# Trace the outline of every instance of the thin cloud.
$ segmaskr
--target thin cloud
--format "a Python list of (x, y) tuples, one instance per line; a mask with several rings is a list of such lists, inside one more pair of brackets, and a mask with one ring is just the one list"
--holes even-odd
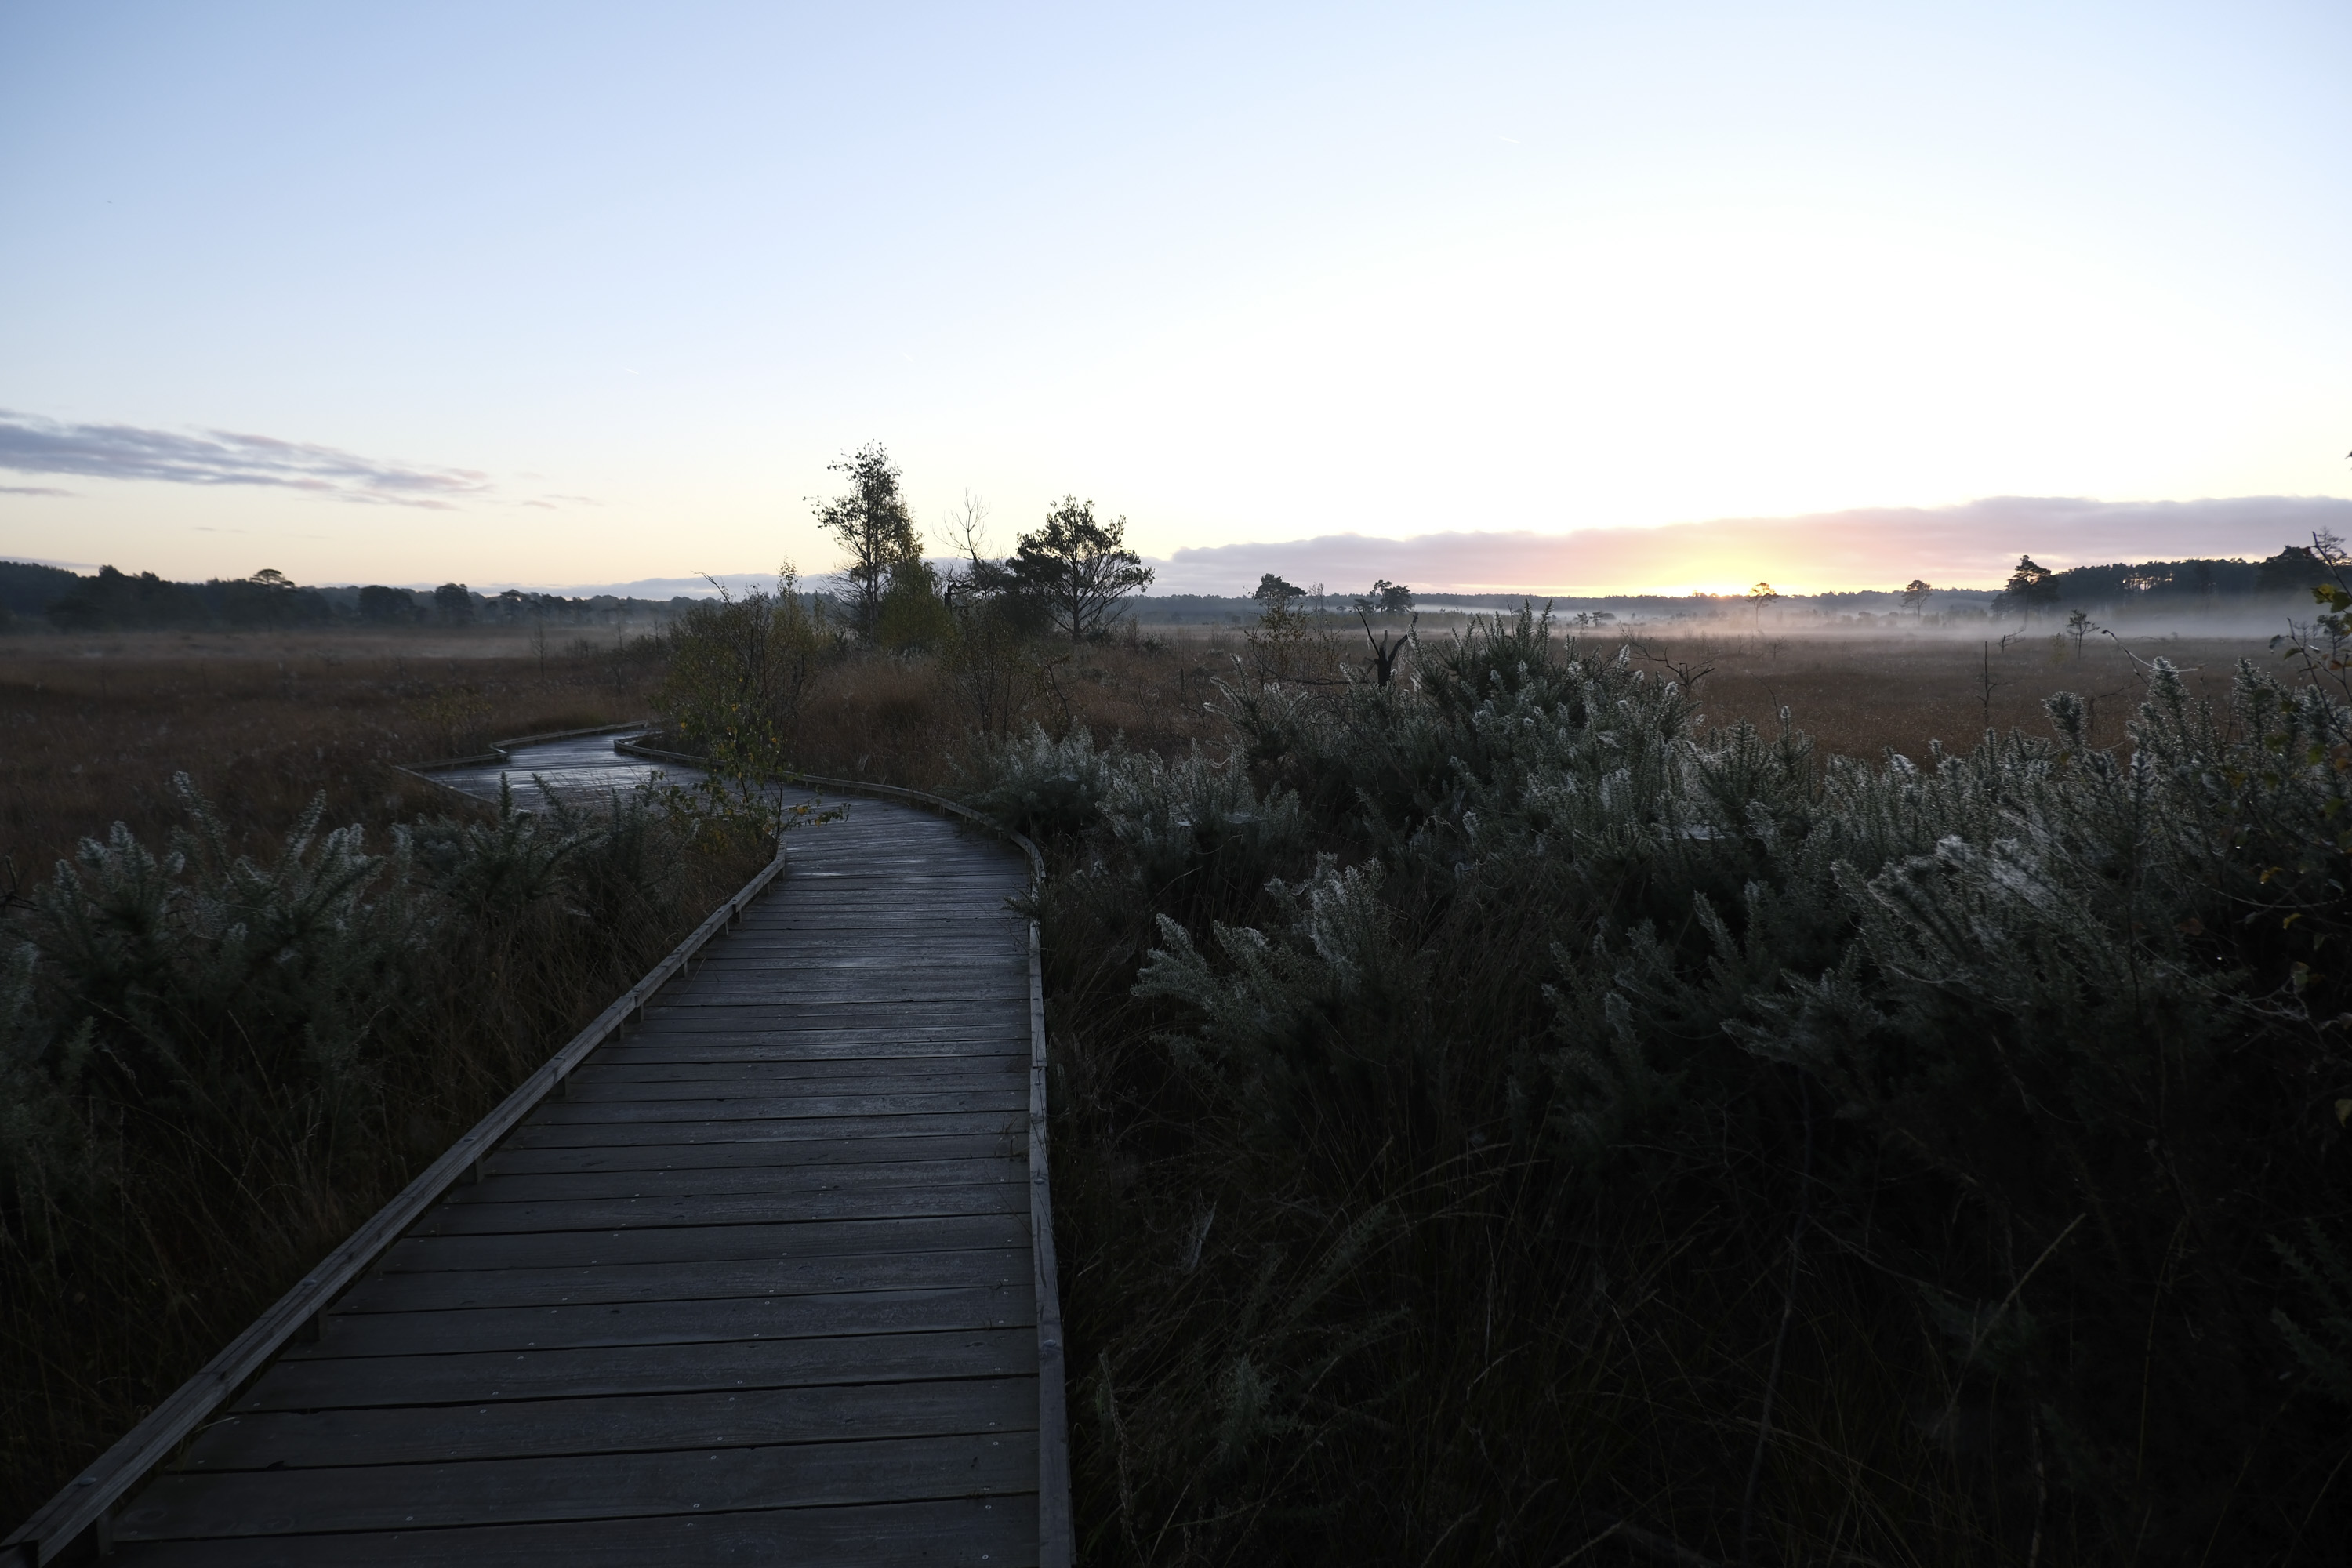
[(1351, 594), (1381, 577), (1435, 591), (1605, 594), (1739, 590), (1759, 578), (1799, 593), (1889, 588), (1916, 577), (1951, 586), (1998, 587), (2023, 553), (2053, 567), (2199, 557), (2263, 557), (2323, 530), (2352, 535), (2352, 500), (2260, 497), (2176, 502), (2116, 503), (2078, 499), (1994, 498), (1943, 509), (1872, 509), (1782, 518), (1733, 519), (1649, 528), (1602, 528), (1559, 533), (1463, 531), (1391, 540), (1346, 534), (1288, 542), (1179, 549), (1159, 567), (1161, 593), (1247, 593), (1265, 572)]
[(205, 488), (246, 486), (296, 489), (352, 502), (450, 510), (454, 502), (490, 491), (488, 476), (472, 470), (431, 468), (369, 458), (331, 447), (219, 430), (185, 434), (117, 425), (71, 424), (0, 410), (0, 468), (22, 472), (187, 484)]
[(37, 497), (69, 497), (76, 493), (66, 489), (52, 487), (34, 486), (13, 486), (0, 485), (0, 494)]

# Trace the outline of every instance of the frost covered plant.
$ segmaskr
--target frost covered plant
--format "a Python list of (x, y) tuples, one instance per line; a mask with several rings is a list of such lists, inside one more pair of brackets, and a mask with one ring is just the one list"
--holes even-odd
[[(1384, 888), (1386, 874), (1376, 863), (1343, 868), (1325, 855), (1309, 876), (1295, 883), (1271, 881), (1267, 892), (1281, 920), (1270, 930), (1213, 921), (1207, 951), (1175, 920), (1159, 917), (1158, 939), (1137, 978), (1136, 995), (1178, 1003), (1188, 1026), (1162, 1036), (1176, 1062), (1265, 1148), (1278, 1151), (1349, 1149), (1371, 1129), (1381, 1129), (1416, 1149), (1433, 1145), (1429, 1119), (1449, 1108), (1458, 1044), (1431, 1016), (1433, 955), (1415, 941)], [(1336, 1142), (1321, 1140), (1314, 1129), (1346, 1129)]]
[(60, 1035), (88, 1031), (91, 1089), (112, 1101), (154, 1113), (237, 1118), (243, 1102), (293, 1088), (339, 1101), (386, 1015), (395, 1008), (405, 960), (425, 935), (425, 917), (409, 891), (405, 847), (387, 857), (368, 854), (360, 827), (320, 832), (323, 798), (314, 803), (266, 862), (232, 853), (221, 819), (184, 774), (172, 786), (188, 821), (158, 856), (118, 823), (104, 842), (88, 838), (33, 900), (27, 929), (41, 956), (40, 981)]
[[(1080, 885), (1142, 889), (1150, 920), (1132, 988), (1182, 1100), (1132, 1067), (1117, 1089), (1227, 1159), (1297, 1184), (1253, 1214), (1245, 1183), (1210, 1190), (1228, 1237), (1357, 1203), (1371, 1171), (1457, 1169), (1502, 1149), (1527, 1199), (1479, 1243), (1545, 1279), (1549, 1230), (1638, 1214), (1662, 1251), (1686, 1245), (1774, 1288), (1763, 1320), (1720, 1326), (1710, 1390), (1779, 1363), (1780, 1323), (1840, 1321), (1900, 1374), (1871, 1397), (1910, 1402), (1906, 1378), (1935, 1390), (1907, 1431), (1991, 1520), (2002, 1497), (2032, 1499), (2014, 1548), (2064, 1510), (2083, 1560), (2290, 1519), (2337, 1507), (2294, 1456), (2323, 1437), (2319, 1400), (2281, 1407), (2296, 1387), (2346, 1387), (2345, 1109), (2352, 1094), (2352, 709), (2242, 666), (2225, 712), (2210, 712), (2158, 659), (2125, 748), (2092, 746), (2085, 704), (2063, 693), (2047, 704), (2048, 735), (1991, 734), (1969, 753), (1822, 762), (1795, 730), (1704, 729), (1688, 696), (1614, 650), (1576, 647), (1527, 614), (1422, 647), (1417, 689), (1243, 687), (1228, 693), (1234, 753), (1123, 763), (1108, 786)], [(1244, 1358), (1202, 1397), (1243, 1428), (1275, 1434), (1258, 1360)], [(2231, 1477), (2277, 1476), (2263, 1502)], [(1685, 1433), (1674, 1464), (1712, 1440)]]
[(1297, 797), (1280, 787), (1260, 794), (1245, 769), (1212, 762), (1197, 749), (1169, 762), (1147, 754), (1124, 757), (1108, 777), (1100, 807), (1108, 834), (1150, 895), (1172, 892), (1197, 909), (1236, 889), (1252, 892), (1301, 858), (1305, 825)]
[(1027, 734), (982, 741), (973, 754), (958, 760), (966, 803), (1013, 830), (1036, 837), (1077, 834), (1099, 820), (1101, 804), (1123, 756), (1118, 745), (1098, 749), (1083, 725), (1058, 740), (1034, 725)]

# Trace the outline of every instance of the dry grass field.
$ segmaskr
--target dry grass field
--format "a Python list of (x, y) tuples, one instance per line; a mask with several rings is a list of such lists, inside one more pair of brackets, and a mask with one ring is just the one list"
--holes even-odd
[[(364, 823), (377, 848), (388, 825), (450, 811), (452, 803), (395, 764), (478, 751), (490, 739), (660, 716), (670, 651), (658, 638), (537, 648), (524, 634), (25, 637), (0, 639), (0, 892), (28, 889), (80, 839), (121, 820), (151, 846), (184, 819), (168, 783), (183, 770), (215, 802), (239, 850), (265, 855), (321, 792), (329, 825)], [(574, 931), (528, 923), (436, 959), (417, 981), (430, 994), (384, 1056), (381, 1108), (363, 1136), (326, 1161), (300, 1137), (243, 1133), (235, 1180), (205, 1188), (159, 1152), (125, 1163), (128, 1224), (89, 1228), (0, 1302), (0, 1428), (14, 1476), (4, 1503), (26, 1509), (197, 1363), (742, 876), (740, 857), (707, 856), (618, 942), (587, 953)], [(2065, 689), (2093, 702), (2096, 740), (2116, 744), (2147, 682), (2142, 660), (2172, 659), (2200, 695), (2219, 699), (2241, 657), (2275, 663), (2260, 641), (2142, 637), (2126, 649), (2105, 640), (1770, 637), (1724, 631), (1660, 637), (1612, 630), (1583, 646), (1692, 686), (1710, 723), (1790, 724), (1814, 737), (1820, 755), (1971, 751), (1986, 728), (2047, 733), (2041, 702)], [(1296, 630), (1286, 641), (1220, 629), (1028, 647), (998, 669), (1010, 704), (979, 704), (970, 667), (929, 655), (829, 654), (812, 668), (791, 722), (791, 753), (810, 772), (948, 789), (982, 715), (1063, 733), (1076, 727), (1162, 755), (1228, 745), (1219, 683), (1274, 669), (1298, 682), (1337, 683), (1367, 663), (1360, 629)], [(1057, 1187), (1068, 1186), (1072, 1281), (1090, 1279), (1090, 1250), (1124, 1269), (1167, 1249), (1133, 1228), (1131, 1108), (1112, 1097), (1096, 1127), (1079, 1093), (1064, 1105)], [(1062, 990), (1110, 987), (1090, 1004), (1120, 1019), (1139, 942), (1121, 940), (1097, 954), (1055, 956)], [(1073, 1322), (1117, 1337), (1087, 1312), (1122, 1299), (1098, 1283), (1072, 1286)], [(1091, 1169), (1110, 1195), (1097, 1214), (1084, 1200)], [(1722, 1391), (1700, 1378), (1691, 1398), (1704, 1415)], [(1703, 1339), (1713, 1309), (1691, 1303)]]
[(622, 721), (646, 714), (658, 669), (609, 639), (535, 652), (525, 636), (485, 633), (288, 636), (160, 633), (0, 637), (0, 853), (23, 879), (39, 876), (77, 840), (121, 820), (152, 841), (176, 818), (166, 786), (183, 770), (214, 800), (231, 826), (257, 845), (289, 825), (319, 792), (327, 794), (329, 822), (380, 825), (415, 815), (431, 795), (391, 765), (478, 750), (490, 738)]
[(2133, 660), (2166, 658), (2187, 672), (2191, 689), (2220, 703), (2241, 658), (2271, 668), (2276, 662), (2263, 640), (2149, 637), (2121, 643), (2038, 636), (2009, 641), (1911, 637), (1817, 637), (1807, 638), (1700, 635), (1632, 641), (1646, 668), (1706, 670), (1695, 689), (1710, 723), (1746, 721), (1769, 731), (1784, 706), (1793, 725), (1811, 736), (1822, 752), (1876, 759), (1888, 748), (1923, 761), (1933, 740), (1950, 751), (1971, 751), (1986, 729), (2048, 732), (2041, 704), (2054, 692), (2071, 689), (2093, 704), (2095, 739), (2102, 745), (2117, 744), (2146, 689), (2146, 670)]
[[(384, 824), (415, 815), (431, 797), (391, 765), (478, 750), (489, 739), (635, 720), (654, 713), (662, 674), (661, 650), (650, 642), (579, 641), (537, 652), (523, 633), (486, 632), (288, 636), (166, 633), (0, 638), (0, 851), (20, 879), (40, 875), (79, 838), (119, 820), (152, 837), (173, 819), (167, 781), (185, 770), (236, 828), (261, 842), (323, 790), (330, 821)], [(1968, 751), (1986, 727), (2043, 730), (2040, 703), (2055, 690), (2073, 689), (2093, 701), (2098, 740), (2117, 743), (2145, 681), (2131, 658), (2171, 658), (2200, 693), (2219, 698), (2238, 658), (2273, 659), (2261, 641), (2143, 637), (2128, 645), (2036, 637), (2001, 644), (1927, 637), (1783, 637), (1723, 633), (1653, 637), (1609, 632), (1592, 640), (1624, 647), (1664, 679), (1692, 673), (1707, 720), (1776, 728), (1780, 709), (1825, 752), (1875, 758), (1889, 748), (1923, 760), (1931, 741)], [(1076, 722), (1152, 752), (1220, 742), (1216, 681), (1252, 663), (1258, 650), (1240, 633), (1186, 631), (1056, 649), (1032, 668), (1021, 717), (1056, 731)], [(803, 702), (797, 748), (810, 770), (916, 785), (950, 783), (950, 749), (972, 725), (953, 685), (931, 659), (919, 658), (846, 660), (819, 673)], [(1323, 680), (1366, 661), (1361, 633), (1340, 627), (1300, 651), (1297, 673)]]

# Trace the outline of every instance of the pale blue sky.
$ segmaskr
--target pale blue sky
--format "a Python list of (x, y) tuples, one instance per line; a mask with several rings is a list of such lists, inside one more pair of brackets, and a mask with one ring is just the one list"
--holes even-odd
[[(0, 409), (16, 417), (16, 471), (0, 471), (0, 553), (214, 575), (274, 565), (304, 579), (586, 582), (832, 563), (804, 506), (843, 447), (887, 441), (926, 524), (973, 490), (1006, 541), (1066, 489), (1124, 513), (1146, 552), (1331, 534), (1599, 528), (2045, 495), (2135, 501), (2352, 491), (2352, 8), (2339, 5), (1265, 7), (0, 4)], [(231, 442), (168, 479), (153, 452), (214, 431), (334, 450), (323, 456)]]

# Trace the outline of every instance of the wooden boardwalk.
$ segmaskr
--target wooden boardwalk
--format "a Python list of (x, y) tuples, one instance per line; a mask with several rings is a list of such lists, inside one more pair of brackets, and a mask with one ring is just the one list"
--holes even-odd
[[(316, 1341), (291, 1346), (112, 1519), (114, 1557), (127, 1563), (912, 1563), (1020, 1565), (1040, 1561), (1040, 1345), (1031, 1215), (1032, 934), (1006, 904), (1029, 880), (1018, 852), (906, 804), (857, 799), (845, 820), (791, 834), (784, 876), (625, 1035), (599, 1047), (482, 1162), (480, 1176), (428, 1209), (319, 1321)], [(1058, 1349), (1049, 1346), (1052, 1414), (1060, 1407)]]

